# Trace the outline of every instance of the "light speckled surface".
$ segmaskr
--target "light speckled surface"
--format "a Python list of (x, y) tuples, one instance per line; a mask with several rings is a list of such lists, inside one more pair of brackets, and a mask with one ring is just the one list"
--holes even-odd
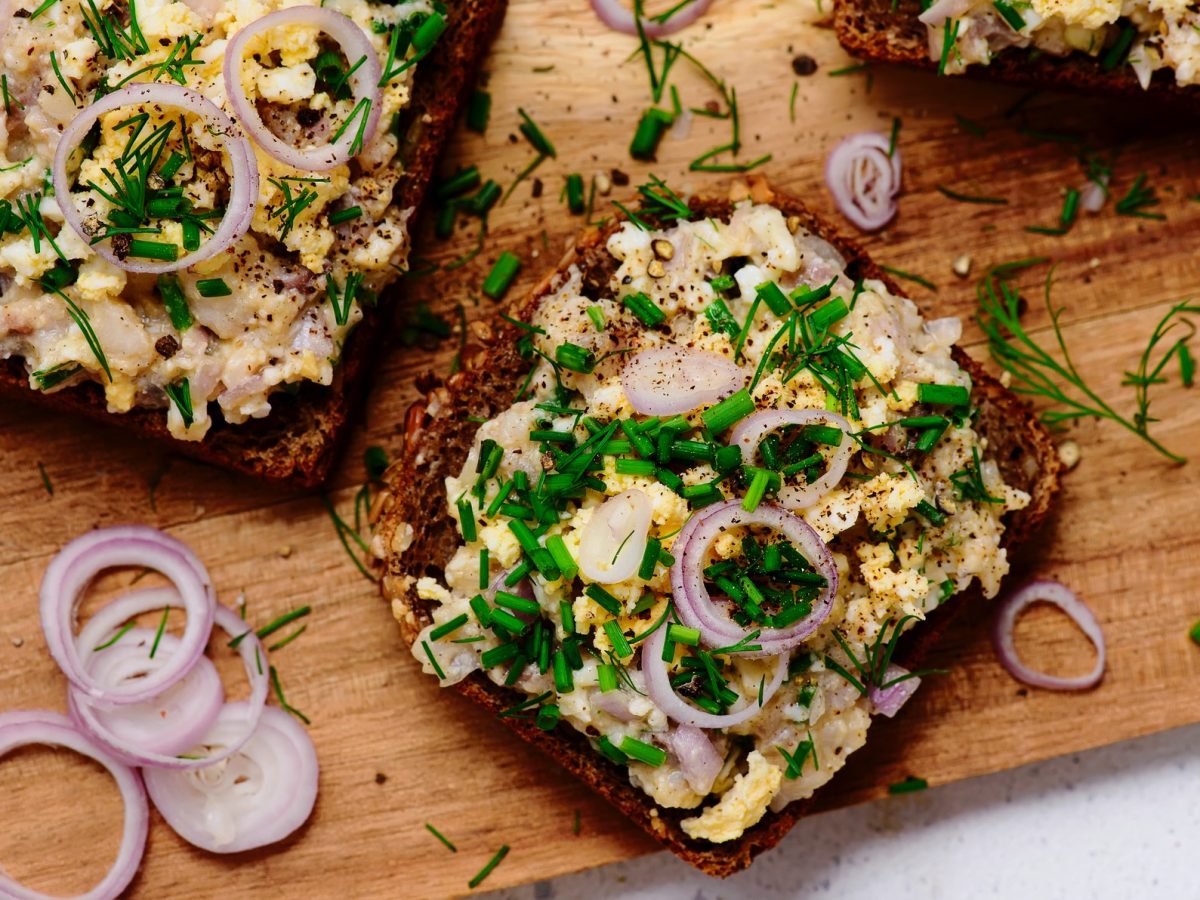
[(1200, 898), (1200, 884), (1195, 873), (1195, 837), (1200, 831), (1200, 726), (1193, 726), (910, 795), (824, 814), (800, 823), (779, 848), (760, 858), (751, 870), (723, 882), (706, 877), (665, 853), (492, 895), (492, 900), (660, 900), (665, 897), (692, 900), (777, 900), (815, 896), (901, 900), (978, 897), (1031, 898)]

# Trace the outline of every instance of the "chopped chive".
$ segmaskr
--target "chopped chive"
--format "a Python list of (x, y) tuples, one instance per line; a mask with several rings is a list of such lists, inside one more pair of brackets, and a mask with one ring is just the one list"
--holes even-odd
[(490, 612), (491, 621), (493, 626), (498, 625), (507, 631), (517, 634), (523, 634), (528, 628), (528, 624), (511, 613), (502, 608), (493, 608)]
[(101, 651), (115, 644), (127, 633), (134, 627), (135, 623), (131, 621), (123, 626), (107, 641), (94, 647), (92, 651)]
[(957, 385), (949, 385), (921, 383), (918, 386), (918, 398), (920, 402), (938, 405), (944, 405), (956, 407), (964, 407), (969, 405), (970, 397), (969, 390), (965, 387)]
[(211, 298), (231, 296), (233, 292), (226, 282), (221, 278), (213, 278), (211, 279), (201, 279), (196, 282), (196, 287), (198, 292), (202, 297)]
[(472, 165), (460, 169), (434, 187), (433, 198), (436, 202), (443, 202), (472, 190), (479, 186), (482, 181), (478, 166)]
[(1125, 23), (1116, 40), (1101, 56), (1101, 66), (1106, 71), (1111, 71), (1125, 62), (1127, 58), (1138, 29), (1130, 23)]
[(946, 518), (945, 514), (935, 506), (926, 500), (922, 500), (915, 506), (915, 511), (933, 525), (938, 526), (945, 524)]
[(815, 330), (827, 332), (834, 324), (849, 315), (849, 308), (842, 298), (838, 297), (825, 304), (808, 315), (808, 321)]
[(363, 213), (361, 206), (352, 206), (347, 208), (331, 212), (328, 217), (329, 225), (336, 226), (349, 222), (361, 217)]
[(1200, 621), (1197, 621), (1192, 627), (1189, 633), (1189, 636), (1192, 641), (1198, 645), (1200, 645)]
[(600, 664), (597, 668), (599, 688), (602, 693), (610, 692), (618, 688), (618, 679), (616, 666), (612, 664)]
[(585, 594), (599, 605), (607, 612), (611, 615), (616, 616), (620, 615), (622, 610), (622, 604), (620, 601), (598, 584), (589, 584), (585, 589)]
[(519, 654), (520, 648), (516, 642), (509, 642), (490, 649), (481, 654), (480, 663), (485, 668), (492, 668), (511, 661)]
[(1026, 23), (1024, 19), (1016, 9), (1005, 0), (994, 0), (993, 5), (997, 12), (1010, 26), (1014, 31), (1019, 32), (1025, 27)]
[(897, 795), (922, 791), (928, 788), (928, 783), (926, 779), (913, 776), (909, 776), (906, 780), (889, 785), (888, 792), (893, 795)]
[(452, 852), (457, 852), (457, 847), (430, 823), (426, 823), (425, 828), (436, 838)]
[(645, 327), (656, 327), (666, 320), (666, 314), (646, 294), (639, 292), (622, 297), (622, 302)]
[(479, 586), (481, 590), (486, 590), (489, 584), (490, 577), (489, 556), (489, 549), (485, 546), (480, 549), (479, 562)]
[(564, 582), (571, 582), (579, 571), (578, 563), (574, 560), (561, 535), (555, 534), (546, 538), (545, 547), (549, 551), (560, 571)]
[(746, 512), (754, 512), (762, 500), (769, 485), (772, 473), (766, 470), (760, 469), (755, 472), (741, 506)]
[(687, 627), (673, 623), (669, 623), (668, 628), (667, 639), (676, 643), (681, 643), (690, 646), (695, 647), (699, 646), (701, 634), (698, 629)]
[(655, 161), (658, 147), (667, 130), (674, 123), (674, 117), (671, 113), (652, 107), (644, 112), (639, 121), (629, 148), (630, 155), (635, 159), (646, 161)]
[(704, 411), (701, 416), (706, 428), (714, 434), (719, 434), (725, 431), (739, 421), (755, 412), (755, 404), (747, 389), (743, 388), (726, 399)]
[(430, 640), (438, 640), (456, 631), (468, 622), (468, 618), (467, 614), (463, 613), (444, 623), (431, 631), (429, 635)]
[(523, 121), (519, 126), (519, 131), (540, 155), (553, 158), (557, 156), (556, 150), (554, 146), (524, 109), (518, 107), (518, 113)]
[(840, 446), (845, 433), (833, 426), (821, 425), (804, 425), (801, 430), (802, 438), (811, 442), (834, 447)]
[(942, 185), (936, 185), (936, 189), (944, 196), (950, 199), (961, 202), (988, 205), (1006, 205), (1010, 202), (1005, 198), (980, 195), (974, 195), (958, 192), (950, 189)]
[(288, 636), (273, 644), (268, 648), (272, 653), (286, 646), (301, 636), (307, 629), (307, 624), (305, 624)]
[[(584, 213), (586, 208), (584, 195), (583, 178), (578, 172), (567, 175), (565, 188), (568, 208), (571, 213), (576, 215)], [(600, 331), (601, 326), (597, 326)]]
[(1060, 222), (1064, 228), (1069, 228), (1075, 221), (1077, 214), (1080, 197), (1080, 191), (1074, 188), (1069, 188), (1065, 194), (1063, 206), (1060, 216)]
[(568, 693), (574, 690), (573, 674), (563, 650), (556, 650), (553, 656), (553, 673), (556, 690), (559, 694)]
[(638, 570), (638, 576), (643, 580), (648, 581), (652, 579), (657, 564), (662, 550), (662, 542), (656, 538), (648, 538), (647, 545), (641, 563)]
[(492, 99), (490, 93), (476, 88), (472, 93), (469, 100), (465, 119), (467, 127), (471, 130), (481, 134), (485, 133), (489, 121)]
[(627, 735), (622, 740), (620, 747), (621, 751), (630, 757), (655, 768), (660, 766), (665, 762), (667, 755), (665, 750), (643, 742)]
[(177, 260), (179, 252), (179, 246), (173, 243), (153, 241), (132, 238), (129, 242), (127, 255), (131, 257), (149, 259), (168, 262), (173, 262)]
[(606, 736), (601, 736), (597, 742), (597, 748), (600, 753), (611, 761), (619, 765), (626, 765), (628, 762), (628, 757)]
[(464, 539), (467, 543), (471, 543), (477, 540), (477, 525), (474, 508), (468, 499), (464, 498), (458, 501), (457, 507), (460, 519), (460, 529)]
[(792, 305), (787, 297), (776, 283), (768, 281), (756, 287), (756, 296), (763, 301), (774, 314), (781, 317), (787, 315), (792, 309)]
[(445, 681), (447, 676), (433, 653), (427, 641), (422, 641), (422, 648), (439, 679)]
[(498, 589), (495, 596), (495, 605), (521, 613), (532, 615), (540, 614), (540, 607), (536, 601)]
[(509, 852), (510, 847), (506, 844), (501, 847), (487, 864), (468, 882), (468, 886), (473, 889), (479, 886), (501, 862)]
[(594, 353), (588, 349), (570, 342), (565, 342), (555, 348), (555, 360), (561, 366), (572, 371), (587, 374), (593, 370), (595, 363)]
[(565, 636), (569, 636), (575, 633), (575, 625), (572, 604), (568, 601), (560, 601), (560, 618)]
[(616, 460), (616, 470), (617, 474), (644, 476), (654, 476), (656, 469), (656, 464), (651, 460), (647, 460), (627, 458), (620, 458)]
[(626, 658), (633, 655), (633, 650), (618, 623), (614, 620), (610, 620), (604, 623), (603, 628), (611, 643), (614, 651), (619, 658)]
[(607, 324), (602, 308), (597, 305), (592, 305), (587, 308), (587, 314), (592, 322), (594, 327), (597, 332), (603, 332)]
[(476, 595), (468, 602), (479, 624), (485, 628), (490, 627), (491, 621), (491, 609), (484, 599), (482, 595)]
[(491, 299), (498, 300), (502, 298), (511, 285), (521, 267), (521, 261), (517, 256), (509, 251), (504, 251), (498, 259), (482, 285), (482, 292)]
[(535, 721), (536, 726), (543, 731), (549, 732), (554, 730), (561, 718), (561, 709), (555, 704), (545, 704), (539, 708)]

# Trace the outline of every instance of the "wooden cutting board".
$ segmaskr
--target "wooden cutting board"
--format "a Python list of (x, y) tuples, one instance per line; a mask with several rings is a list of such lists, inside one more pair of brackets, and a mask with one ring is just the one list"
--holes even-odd
[[(306, 635), (275, 655), (292, 703), (309, 714), (323, 766), (319, 806), (309, 825), (285, 846), (236, 858), (213, 857), (187, 848), (156, 816), (135, 896), (437, 897), (466, 892), (468, 880), (503, 842), (513, 850), (484, 885), (490, 889), (623, 859), (654, 848), (575, 782), (453, 694), (441, 695), (400, 646), (389, 611), (340, 548), (319, 498), (266, 487), (170, 456), (111, 430), (53, 417), (18, 402), (0, 407), (0, 708), (63, 707), (63, 680), (47, 657), (36, 614), (36, 588), (49, 557), (68, 539), (92, 527), (122, 522), (156, 524), (190, 543), (205, 560), (226, 603), (244, 593), (252, 621), (263, 623), (303, 603), (314, 607)], [(1200, 225), (1200, 153), (1182, 118), (1135, 105), (1044, 95), (1005, 115), (1021, 95), (1007, 89), (899, 71), (830, 75), (849, 63), (808, 0), (718, 0), (704, 22), (683, 35), (695, 55), (736, 87), (744, 118), (745, 158), (770, 151), (769, 177), (837, 218), (821, 182), (822, 160), (842, 134), (869, 128), (887, 131), (898, 116), (906, 182), (900, 217), (890, 229), (865, 241), (878, 260), (931, 279), (939, 291), (913, 286), (913, 295), (931, 315), (972, 315), (974, 283), (951, 274), (951, 261), (968, 252), (977, 267), (1034, 255), (1053, 256), (1064, 332), (1082, 373), (1124, 413), (1133, 401), (1120, 382), (1168, 305), (1200, 285), (1194, 234)], [(821, 798), (825, 807), (881, 796), (888, 784), (912, 774), (943, 783), (1200, 720), (1200, 653), (1185, 634), (1200, 614), (1200, 557), (1193, 508), (1200, 484), (1200, 463), (1171, 466), (1126, 432), (1106, 421), (1074, 428), (1083, 462), (1068, 476), (1060, 513), (1016, 567), (1014, 580), (1036, 573), (1065, 579), (1098, 611), (1109, 640), (1109, 672), (1100, 690), (1079, 696), (1023, 691), (994, 662), (983, 612), (952, 630), (939, 661), (951, 672), (928, 683), (898, 721), (876, 725), (875, 739)], [(494, 111), (487, 137), (464, 134), (445, 160), (447, 170), (469, 162), (506, 185), (533, 153), (516, 135), (518, 105), (527, 109), (557, 146), (559, 156), (540, 167), (541, 196), (527, 183), (493, 213), (486, 249), (473, 265), (413, 280), (406, 304), (426, 304), (452, 322), (493, 313), (477, 288), (499, 251), (510, 248), (525, 261), (516, 290), (528, 288), (554, 262), (580, 222), (558, 199), (565, 174), (623, 170), (637, 183), (653, 170), (680, 190), (713, 188), (715, 177), (684, 172), (688, 160), (726, 139), (726, 123), (697, 118), (686, 140), (665, 139), (656, 165), (634, 165), (626, 150), (638, 115), (649, 103), (645, 68), (625, 61), (635, 42), (602, 29), (582, 0), (516, 0), (488, 68)], [(111, 783), (81, 762), (38, 749), (13, 755), (0, 766), (0, 864), (44, 891), (84, 889), (113, 857), (119, 816)], [(361, 429), (336, 476), (330, 496), (347, 514), (368, 443), (396, 450), (415, 373), (448, 372), (457, 337), (432, 350), (397, 345), (382, 368)], [(1054, 224), (1065, 186), (1082, 184), (1077, 156), (1084, 147), (1118, 155), (1114, 188), (1120, 196), (1142, 170), (1159, 193), (1166, 222), (1120, 217), (1109, 206), (1059, 239), (1028, 234), (1023, 226)], [(1172, 369), (1153, 407), (1158, 437), (1185, 455), (1200, 446), (1200, 408)], [(1020, 629), (1030, 659), (1084, 668), (1087, 647), (1060, 619), (1034, 614)], [(473, 221), (444, 243), (422, 229), (415, 255), (445, 264), (474, 246)], [(676, 80), (688, 106), (714, 98), (684, 62)], [(935, 186), (1008, 198), (1004, 206), (952, 203)], [(1048, 337), (1037, 290), (1045, 268), (1029, 274), (1030, 326)], [(790, 63), (801, 52), (817, 60), (817, 73), (797, 78)], [(452, 855), (424, 830), (428, 821), (459, 847)], [(982, 138), (963, 129), (955, 113), (987, 128)], [(978, 330), (968, 325), (967, 340), (978, 354)], [(596, 215), (609, 214), (608, 198), (599, 197)]]

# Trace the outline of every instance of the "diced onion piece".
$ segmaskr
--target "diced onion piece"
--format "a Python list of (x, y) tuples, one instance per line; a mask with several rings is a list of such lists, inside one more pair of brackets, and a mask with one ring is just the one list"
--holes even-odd
[[(1050, 580), (1036, 580), (1012, 594), (1001, 606), (996, 618), (993, 630), (993, 639), (998, 658), (1006, 670), (1017, 680), (1034, 687), (1061, 691), (1084, 690), (1094, 687), (1102, 680), (1106, 663), (1106, 645), (1102, 628), (1090, 608), (1063, 584)], [(1091, 672), (1081, 676), (1069, 678), (1051, 675), (1031, 669), (1022, 662), (1016, 650), (1014, 636), (1017, 618), (1027, 607), (1038, 602), (1045, 602), (1057, 606), (1073, 620), (1096, 648), (1096, 662)]]
[(731, 434), (730, 443), (741, 448), (744, 463), (754, 466), (757, 447), (767, 435), (786, 426), (831, 425), (842, 431), (842, 439), (829, 458), (825, 473), (812, 483), (796, 483), (797, 479), (786, 480), (776, 495), (780, 504), (790, 510), (801, 510), (812, 506), (839, 484), (845, 473), (853, 451), (853, 440), (850, 435), (852, 429), (846, 419), (834, 413), (822, 410), (806, 409), (784, 410), (762, 410), (742, 420)]
[(654, 416), (668, 416), (690, 412), (700, 407), (713, 404), (734, 393), (746, 383), (746, 373), (732, 361), (717, 353), (670, 346), (641, 351), (628, 359), (621, 373), (622, 387), (631, 405), (638, 413)]
[[(266, 15), (240, 30), (229, 43), (224, 53), (224, 77), (226, 92), (234, 111), (253, 140), (274, 158), (286, 164), (305, 171), (327, 171), (345, 163), (370, 142), (377, 129), (382, 105), (379, 84), (382, 73), (378, 56), (368, 37), (352, 19), (332, 9), (318, 6), (298, 5), (275, 11)], [(340, 46), (351, 67), (364, 60), (350, 76), (348, 83), (353, 92), (356, 110), (365, 102), (369, 103), (364, 126), (361, 112), (343, 128), (340, 136), (334, 141), (313, 147), (298, 147), (279, 138), (267, 128), (253, 102), (247, 97), (242, 80), (246, 50), (249, 41), (269, 30), (297, 25), (315, 27), (334, 39)]]
[[(55, 195), (66, 222), (84, 243), (91, 244), (99, 255), (115, 266), (134, 273), (160, 274), (182, 270), (210, 259), (227, 249), (245, 234), (250, 227), (259, 193), (259, 178), (256, 160), (252, 149), (233, 120), (218, 107), (198, 92), (175, 84), (136, 83), (107, 94), (80, 112), (66, 127), (60, 136), (53, 163), (52, 174)], [(70, 158), (102, 115), (118, 109), (145, 105), (181, 109), (204, 119), (208, 132), (223, 141), (231, 169), (230, 194), (225, 214), (216, 230), (196, 250), (173, 261), (165, 262), (131, 258), (119, 259), (106, 240), (92, 245), (95, 235), (85, 229), (83, 218), (72, 198), (67, 169)]]
[[(0, 758), (19, 748), (42, 745), (65, 748), (100, 764), (110, 773), (115, 781), (124, 805), (124, 813), (120, 847), (115, 861), (102, 880), (90, 890), (78, 896), (79, 900), (110, 900), (122, 895), (135, 876), (144, 853), (149, 821), (148, 806), (144, 789), (136, 772), (93, 743), (60, 714), (42, 711), (21, 711), (0, 715)], [(0, 896), (12, 900), (48, 900), (49, 896), (21, 885), (0, 871)], [(5, 827), (15, 827), (10, 821)]]
[[(904, 678), (910, 672), (899, 665), (890, 664), (880, 682), (884, 687), (870, 687), (868, 697), (875, 711), (888, 718), (894, 717), (917, 690), (921, 682), (920, 677)], [(901, 678), (905, 680), (896, 681)]]
[[(711, 4), (713, 0), (692, 0), (663, 22), (657, 22), (650, 16), (642, 15), (642, 27), (647, 37), (652, 39), (667, 36), (688, 26), (703, 16)], [(627, 0), (591, 0), (592, 9), (605, 25), (621, 34), (636, 35), (638, 31), (631, 5)]]
[[(762, 503), (752, 512), (745, 511), (738, 499), (704, 509), (682, 528), (673, 549), (675, 561), (671, 568), (671, 580), (676, 609), (684, 625), (700, 630), (702, 642), (711, 647), (734, 645), (748, 638), (752, 632), (758, 632), (752, 643), (762, 647), (743, 656), (773, 656), (792, 649), (812, 634), (830, 613), (838, 584), (838, 572), (831, 555), (821, 538), (803, 519), (775, 505)], [(752, 525), (766, 526), (781, 533), (809, 562), (826, 581), (808, 616), (785, 628), (754, 627), (745, 629), (730, 618), (726, 603), (719, 604), (709, 594), (703, 573), (708, 550), (717, 537), (734, 528)]]
[(214, 728), (204, 740), (203, 747), (222, 762), (198, 770), (185, 772), (154, 768), (145, 770), (146, 787), (156, 807), (173, 830), (192, 845), (214, 853), (238, 853), (282, 841), (302, 826), (313, 810), (318, 789), (318, 764), (315, 749), (305, 729), (289, 714), (275, 707), (264, 708), (250, 739), (243, 743), (241, 737), (257, 716), (244, 702), (225, 704)]
[(900, 149), (891, 147), (891, 137), (875, 132), (865, 132), (848, 136), (836, 146), (827, 159), (825, 170), (825, 178), (839, 211), (857, 227), (864, 231), (877, 231), (891, 221), (897, 210), (895, 199), (900, 190), (902, 178)]
[(588, 580), (602, 584), (615, 584), (631, 578), (637, 571), (647, 546), (652, 511), (650, 501), (641, 490), (631, 489), (610, 498), (594, 510), (582, 533), (578, 562), (581, 572)]
[[(40, 609), (42, 626), (51, 655), (74, 687), (94, 702), (107, 705), (139, 703), (150, 700), (182, 679), (203, 653), (213, 626), (216, 605), (209, 576), (203, 565), (187, 546), (158, 530), (140, 526), (121, 526), (92, 531), (68, 543), (49, 564), (40, 587)], [(161, 667), (141, 680), (115, 685), (104, 685), (86, 671), (72, 629), (83, 595), (93, 578), (105, 569), (123, 566), (147, 568), (164, 574), (172, 582), (187, 613), (187, 624), (176, 651)]]
[[(668, 665), (662, 658), (668, 628), (664, 625), (655, 630), (644, 642), (641, 653), (641, 668), (649, 695), (659, 709), (674, 721), (699, 728), (716, 729), (730, 728), (748, 720), (762, 712), (758, 696), (742, 699), (729, 713), (722, 715), (713, 714), (695, 707), (679, 696), (671, 685)], [(774, 672), (761, 691), (763, 706), (773, 697), (786, 678), (790, 654), (782, 653), (777, 658)]]

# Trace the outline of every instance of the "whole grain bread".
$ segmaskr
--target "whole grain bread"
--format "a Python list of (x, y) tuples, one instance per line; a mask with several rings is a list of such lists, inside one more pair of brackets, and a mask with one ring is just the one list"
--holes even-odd
[[(1034, 57), (1027, 49), (1011, 48), (997, 54), (989, 64), (968, 66), (965, 73), (971, 77), (1042, 89), (1074, 91), (1099, 95), (1147, 98), (1200, 109), (1200, 86), (1179, 86), (1169, 69), (1155, 71), (1149, 89), (1143, 89), (1129, 66), (1122, 66), (1106, 72), (1099, 59), (1080, 53), (1059, 57), (1044, 54)], [(862, 61), (902, 64), (925, 69), (937, 70), (937, 62), (929, 59), (927, 27), (918, 20), (922, 5), (916, 0), (902, 0), (895, 6), (891, 0), (835, 0), (834, 25), (839, 42), (848, 53)]]
[[(507, 409), (529, 366), (514, 347), (520, 331), (499, 318), (490, 327), (483, 346), (463, 369), (410, 410), (407, 448), (387, 474), (388, 492), (376, 539), (386, 564), (382, 585), (385, 598), (390, 601), (404, 640), (411, 646), (437, 605), (416, 597), (415, 580), (424, 575), (438, 576), (461, 540), (445, 505), (444, 478), (458, 473), (473, 442), (479, 417), (492, 417)], [(748, 866), (755, 856), (777, 844), (805, 811), (806, 802), (798, 802), (777, 813), (769, 813), (734, 842), (715, 844), (687, 837), (679, 823), (695, 811), (659, 809), (645, 793), (631, 784), (626, 770), (597, 754), (583, 734), (565, 725), (548, 734), (527, 719), (509, 716), (500, 720), (530, 744), (538, 746), (607, 799), (636, 824), (690, 864), (712, 875), (725, 877)], [(956, 360), (970, 371), (979, 408), (978, 426), (1008, 483), (1031, 493), (1032, 504), (1011, 516), (1005, 535), (1007, 545), (1026, 540), (1046, 518), (1058, 488), (1060, 463), (1047, 431), (1020, 401), (966, 355), (956, 350)], [(570, 264), (581, 268), (585, 290), (605, 288), (616, 264), (604, 246), (615, 225), (605, 229), (585, 232), (551, 275), (510, 312), (525, 321)], [(879, 278), (896, 294), (900, 290), (858, 247), (808, 210), (798, 199), (774, 194), (761, 181), (753, 186), (755, 199), (772, 203), (836, 246), (848, 261), (851, 278)], [(974, 605), (960, 597), (907, 636), (896, 658), (911, 668), (919, 667), (954, 612)], [(497, 685), (478, 672), (457, 685), (459, 692), (495, 713), (510, 707), (524, 696)], [(695, 199), (690, 205), (698, 214), (721, 219), (729, 217), (732, 199)]]
[[(273, 411), (267, 418), (233, 426), (215, 416), (210, 433), (200, 442), (178, 441), (168, 433), (163, 409), (136, 409), (124, 414), (108, 414), (102, 386), (89, 382), (47, 394), (30, 388), (24, 362), (19, 357), (0, 361), (0, 396), (23, 397), (63, 412), (103, 421), (172, 447), (173, 451), (264, 479), (313, 488), (326, 480), (366, 389), (386, 324), (402, 289), (397, 285), (385, 293), (377, 307), (364, 309), (364, 319), (348, 340), (331, 387), (306, 383), (293, 397), (278, 391), (272, 398)], [(417, 66), (410, 103), (403, 112), (401, 147), (397, 157), (404, 170), (393, 197), (397, 207), (420, 209), (441, 158), (443, 149), (476, 82), (479, 68), (504, 18), (508, 0), (445, 0), (448, 26), (432, 53)]]

